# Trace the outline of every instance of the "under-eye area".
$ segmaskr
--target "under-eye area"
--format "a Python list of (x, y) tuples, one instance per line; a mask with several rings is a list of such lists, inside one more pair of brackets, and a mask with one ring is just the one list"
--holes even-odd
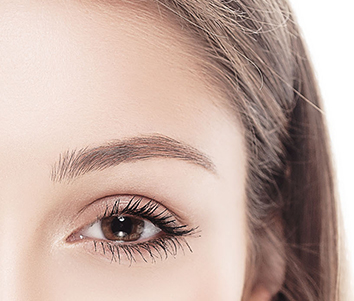
[[(80, 210), (78, 220), (84, 224), (69, 235), (66, 240), (68, 244), (74, 244), (83, 245), (85, 250), (94, 254), (98, 254), (113, 262), (129, 264), (144, 262), (147, 263), (154, 263), (158, 260), (163, 260), (171, 257), (175, 258), (179, 253), (192, 252), (191, 246), (187, 241), (186, 237), (200, 237), (200, 231), (198, 226), (189, 226), (183, 219), (160, 203), (152, 199), (146, 197), (133, 195), (118, 195), (116, 196), (109, 196), (95, 201)], [(83, 219), (89, 222), (87, 223), (82, 222)]]

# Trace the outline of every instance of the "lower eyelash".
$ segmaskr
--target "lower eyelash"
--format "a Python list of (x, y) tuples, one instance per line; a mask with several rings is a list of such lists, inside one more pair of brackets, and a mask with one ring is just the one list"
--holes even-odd
[(193, 252), (185, 238), (181, 237), (165, 236), (167, 237), (161, 237), (154, 240), (141, 243), (131, 244), (118, 244), (108, 241), (102, 241), (92, 240), (94, 249), (94, 251), (103, 253), (106, 257), (110, 256), (111, 263), (112, 261), (120, 263), (124, 260), (128, 262), (130, 266), (137, 261), (137, 256), (145, 262), (148, 263), (148, 257), (151, 263), (156, 263), (156, 260), (163, 260), (171, 256), (175, 258), (180, 249), (185, 255), (185, 246), (191, 252)]

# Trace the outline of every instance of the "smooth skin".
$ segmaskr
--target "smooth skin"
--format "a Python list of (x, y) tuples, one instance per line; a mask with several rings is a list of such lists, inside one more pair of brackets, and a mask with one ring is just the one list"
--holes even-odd
[[(156, 12), (140, 14), (126, 3), (112, 5), (71, 1), (11, 1), (0, 3), (0, 277), (0, 300), (47, 300), (241, 300), (245, 272), (247, 235), (245, 190), (246, 158), (241, 128), (221, 104), (225, 101), (203, 80), (184, 36), (175, 25), (162, 20)], [(76, 230), (93, 222), (92, 216), (84, 215), (77, 219), (78, 212), (92, 201), (108, 196), (135, 194), (155, 199), (178, 214), (191, 227), (199, 227), (200, 235), (186, 238), (193, 251), (186, 249), (155, 263), (138, 261), (132, 264), (112, 262), (101, 254), (88, 250), (82, 242), (69, 243), (66, 238)], [(52, 167), (64, 151), (102, 145), (112, 141), (152, 135), (167, 136), (191, 146), (209, 157), (215, 166), (216, 173), (190, 162), (173, 158), (155, 158), (124, 163), (99, 171), (92, 171), (69, 181), (53, 182), (51, 178)], [(267, 292), (258, 288), (251, 300), (270, 300)]]

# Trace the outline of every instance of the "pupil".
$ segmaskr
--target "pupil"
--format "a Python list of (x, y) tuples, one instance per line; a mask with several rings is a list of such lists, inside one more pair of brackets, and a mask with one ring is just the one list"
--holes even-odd
[(107, 239), (115, 241), (134, 241), (139, 239), (144, 231), (144, 221), (140, 219), (132, 217), (126, 216), (116, 216), (112, 217), (103, 218), (101, 222), (101, 228), (104, 236)]
[(134, 224), (133, 223), (132, 219), (128, 217), (116, 217), (112, 220), (111, 225), (111, 229), (112, 233), (113, 233), (119, 237), (120, 236), (130, 235), (132, 232)]

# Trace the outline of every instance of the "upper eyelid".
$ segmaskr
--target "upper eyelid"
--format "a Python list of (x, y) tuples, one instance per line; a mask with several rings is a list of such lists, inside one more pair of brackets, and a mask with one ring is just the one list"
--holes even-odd
[[(92, 224), (102, 217), (108, 205), (109, 209), (111, 209), (116, 199), (122, 198), (121, 207), (124, 207), (132, 197), (141, 198), (144, 200), (143, 204), (145, 204), (150, 201), (151, 201), (159, 205), (158, 213), (164, 211), (173, 218), (178, 225), (184, 225), (188, 228), (192, 229), (199, 228), (187, 217), (182, 217), (166, 206), (160, 202), (154, 199), (147, 197), (143, 195), (131, 194), (123, 194), (114, 194), (98, 198), (92, 201), (80, 209), (76, 216), (71, 221), (67, 228), (67, 233), (65, 236), (64, 240), (68, 242), (72, 241), (72, 238), (77, 236), (76, 235), (83, 229), (91, 224)], [(155, 224), (153, 221), (154, 217), (150, 220)], [(144, 216), (141, 217), (145, 218)]]
[(128, 194), (112, 194), (114, 195), (110, 195), (98, 198), (88, 204), (87, 204), (82, 208), (78, 211), (77, 218), (85, 212), (85, 210), (96, 203), (107, 200), (107, 198), (116, 198), (129, 196), (133, 197), (147, 199), (145, 200), (150, 201), (154, 202), (160, 206), (161, 206), (161, 208), (165, 209), (173, 215), (178, 221), (182, 223), (186, 223), (185, 218), (182, 217), (173, 210), (166, 206), (162, 203), (154, 199), (150, 198), (146, 196), (135, 194), (134, 195)]

